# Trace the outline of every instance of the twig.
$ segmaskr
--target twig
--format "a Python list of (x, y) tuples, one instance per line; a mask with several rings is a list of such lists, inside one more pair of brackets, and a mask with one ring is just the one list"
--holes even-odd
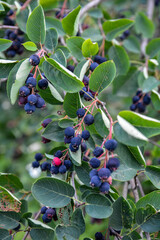
[(25, 10), (25, 9), (29, 4), (32, 0), (27, 0), (23, 5), (21, 8), (21, 11)]
[(128, 182), (126, 182), (124, 183), (123, 192), (123, 196), (126, 200), (127, 199), (128, 187)]
[(136, 203), (139, 199), (139, 196), (137, 188), (136, 189), (135, 179), (131, 179), (130, 182), (132, 191), (134, 196), (135, 201)]
[(74, 180), (75, 174), (74, 170), (72, 173), (72, 178), (71, 179), (72, 185), (75, 191), (75, 196), (74, 194), (75, 202), (76, 207), (78, 204), (77, 202), (78, 198), (77, 194)]
[(14, 26), (6, 25), (0, 25), (0, 29), (12, 29), (17, 30), (18, 28), (18, 26)]
[(105, 0), (93, 0), (87, 4), (81, 9), (80, 14), (80, 18), (82, 18), (82, 16), (92, 8), (97, 6), (99, 4)]
[(138, 186), (138, 187), (140, 191), (142, 197), (146, 196), (145, 195), (140, 181), (138, 177), (136, 178)]

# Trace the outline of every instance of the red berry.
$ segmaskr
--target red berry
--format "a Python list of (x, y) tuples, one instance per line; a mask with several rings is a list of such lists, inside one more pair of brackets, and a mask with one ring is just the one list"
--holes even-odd
[(52, 162), (52, 164), (56, 166), (60, 166), (61, 164), (61, 160), (57, 157), (55, 157)]

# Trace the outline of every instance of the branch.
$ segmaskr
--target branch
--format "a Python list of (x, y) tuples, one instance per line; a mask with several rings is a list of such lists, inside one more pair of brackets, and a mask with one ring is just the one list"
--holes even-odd
[(25, 10), (25, 9), (29, 4), (32, 0), (27, 0), (23, 5), (21, 8), (21, 11)]
[(126, 200), (127, 199), (128, 187), (128, 182), (126, 182), (124, 183), (123, 192), (123, 196)]
[(142, 197), (146, 196), (145, 195), (140, 181), (138, 177), (136, 178), (139, 189)]
[(12, 29), (17, 30), (18, 28), (18, 26), (14, 26), (6, 25), (0, 25), (0, 29)]
[(136, 203), (139, 199), (139, 196), (137, 188), (136, 189), (135, 179), (134, 178), (130, 180), (131, 187), (134, 197)]
[(105, 0), (93, 0), (90, 2), (81, 9), (80, 14), (80, 18), (82, 18), (82, 16), (92, 8), (97, 6), (99, 4)]

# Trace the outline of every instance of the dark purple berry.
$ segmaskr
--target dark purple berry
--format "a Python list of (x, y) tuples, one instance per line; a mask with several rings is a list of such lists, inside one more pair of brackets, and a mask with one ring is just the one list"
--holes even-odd
[(64, 143), (67, 144), (71, 143), (71, 141), (72, 137), (69, 138), (65, 136), (64, 139)]
[(79, 108), (76, 113), (78, 117), (78, 118), (82, 118), (85, 114), (85, 109), (81, 108)]
[(99, 175), (100, 179), (106, 180), (111, 174), (110, 170), (107, 168), (101, 168), (98, 172), (98, 177)]
[(29, 95), (30, 93), (30, 89), (28, 87), (24, 86), (23, 86), (19, 89), (19, 93), (21, 97), (22, 95), (24, 97)]
[(36, 108), (35, 105), (31, 105), (28, 103), (26, 103), (24, 107), (24, 111), (25, 110), (27, 114), (33, 114), (31, 113), (35, 112)]
[(79, 147), (80, 146), (73, 147), (70, 143), (69, 148), (72, 152), (74, 152), (78, 151)]
[(69, 71), (74, 72), (75, 67), (71, 65), (68, 65), (67, 68)]
[(34, 168), (38, 168), (40, 165), (38, 161), (33, 161), (32, 164), (33, 169)]
[(38, 99), (36, 95), (32, 94), (30, 95), (29, 95), (27, 100), (30, 105), (32, 105), (36, 104), (37, 100)]
[(92, 93), (88, 91), (89, 92), (84, 93), (84, 98), (86, 101), (90, 101), (94, 98), (93, 97)]
[(25, 97), (19, 96), (18, 100), (18, 104), (21, 106), (24, 106), (27, 102), (27, 97)]
[(125, 37), (128, 37), (130, 35), (130, 31), (129, 30), (125, 30), (127, 31), (123, 31), (125, 32), (123, 33)]
[(98, 168), (100, 166), (101, 162), (100, 160), (96, 158), (92, 158), (89, 162), (89, 163), (92, 168)]
[(44, 137), (42, 137), (42, 143), (44, 143), (45, 144), (50, 142), (51, 140), (48, 139)]
[(139, 96), (138, 97), (137, 95), (133, 97), (132, 100), (133, 104), (137, 103), (140, 99)]
[(107, 150), (110, 151), (114, 151), (116, 149), (117, 145), (117, 141), (113, 139), (109, 139), (111, 140), (107, 140), (104, 145)]
[(82, 153), (86, 151), (87, 149), (87, 147), (86, 143), (82, 142), (81, 145), (81, 149)]
[(50, 122), (52, 122), (52, 119), (48, 118), (44, 120), (41, 125), (45, 128), (47, 127)]
[(135, 111), (137, 109), (137, 105), (133, 104), (130, 106), (130, 110), (132, 111)]
[(109, 168), (111, 172), (114, 171), (119, 167), (120, 163), (119, 159), (117, 158), (113, 158), (115, 157), (111, 158), (110, 158), (107, 164), (107, 168)]
[(20, 55), (23, 53), (24, 49), (23, 45), (19, 46), (21, 47), (15, 52)]
[(142, 90), (138, 90), (136, 93), (137, 96), (141, 97), (143, 93)]
[(92, 114), (87, 114), (84, 119), (84, 123), (89, 126), (90, 125), (94, 123), (94, 116), (93, 118)]
[(55, 209), (51, 208), (48, 208), (45, 213), (47, 216), (47, 218), (52, 219), (52, 218), (56, 213)]
[(73, 137), (74, 137), (75, 131), (73, 127), (67, 127), (64, 132), (66, 137), (68, 138)]
[(104, 237), (101, 232), (97, 232), (95, 235), (95, 240), (104, 240)]
[(69, 160), (65, 160), (64, 163), (65, 167), (66, 165), (67, 170), (72, 166), (72, 162)]
[(67, 169), (65, 165), (61, 165), (59, 168), (59, 173), (64, 174), (66, 173)]
[(41, 161), (43, 159), (43, 155), (40, 153), (36, 153), (34, 159), (35, 157), (36, 161)]
[(149, 94), (145, 94), (143, 98), (143, 104), (148, 105), (149, 105), (151, 101), (151, 96), (150, 98)]
[(20, 223), (16, 228), (12, 229), (15, 231), (18, 231), (21, 227)]
[(39, 97), (38, 96), (37, 101), (35, 106), (38, 108), (42, 108), (45, 107), (45, 102), (43, 98)]
[(14, 13), (15, 12), (11, 9), (7, 12), (7, 16), (12, 16)]
[(93, 62), (92, 64), (91, 62), (90, 69), (92, 71), (94, 71), (97, 66), (98, 68), (99, 64), (97, 62)]
[(92, 187), (100, 187), (101, 186), (101, 182), (100, 178), (96, 175), (92, 177), (90, 183)]
[(32, 66), (36, 66), (40, 63), (40, 59), (38, 55), (34, 54), (30, 56), (29, 61)]
[(83, 79), (83, 82), (86, 87), (88, 87), (89, 83), (89, 78), (85, 75)]
[(14, 41), (12, 44), (12, 48), (14, 48), (14, 50), (18, 50), (19, 49), (21, 45), (20, 41)]
[(62, 156), (63, 155), (61, 150), (59, 150), (53, 155), (56, 157), (61, 158)]
[(88, 140), (90, 136), (90, 134), (88, 130), (83, 130), (82, 133), (82, 137), (84, 140)]
[(47, 79), (41, 79), (40, 81), (39, 79), (38, 86), (39, 88), (44, 90), (48, 87), (48, 83)]
[(42, 171), (46, 171), (49, 170), (49, 172), (51, 168), (51, 164), (48, 162), (43, 162), (40, 166)]
[(52, 221), (52, 219), (47, 218), (46, 212), (42, 217), (42, 219), (44, 223), (48, 223)]
[(103, 154), (104, 150), (100, 147), (96, 147), (93, 152), (93, 155), (96, 157), (98, 157)]
[(9, 39), (11, 40), (15, 40), (17, 37), (17, 35), (13, 32), (12, 31), (9, 35)]
[(97, 54), (94, 58), (94, 61), (98, 63), (99, 64), (100, 64), (107, 61), (108, 60), (104, 57), (102, 57), (98, 55)]
[(80, 95), (83, 96), (86, 91), (87, 93), (87, 88), (85, 87), (84, 86), (80, 92)]
[(34, 77), (28, 77), (26, 81), (26, 86), (29, 88), (36, 87), (37, 81)]
[(73, 137), (71, 140), (71, 144), (73, 148), (79, 146), (81, 143), (81, 139), (78, 135), (77, 137)]
[(41, 214), (45, 214), (45, 213), (48, 208), (45, 206), (44, 205), (41, 209)]
[(51, 174), (58, 174), (59, 172), (59, 167), (57, 166), (52, 166), (50, 170)]
[(142, 113), (145, 112), (145, 105), (142, 104), (144, 103), (139, 102), (137, 105), (137, 107), (138, 111)]
[(14, 57), (16, 54), (15, 50), (7, 50), (6, 54), (8, 58), (9, 57)]
[(92, 178), (92, 177), (97, 175), (98, 177), (98, 171), (96, 169), (92, 169), (89, 174), (90, 178)]
[(101, 191), (99, 192), (106, 193), (104, 194), (108, 193), (108, 192), (110, 188), (110, 184), (107, 182), (103, 182), (100, 187), (99, 189)]

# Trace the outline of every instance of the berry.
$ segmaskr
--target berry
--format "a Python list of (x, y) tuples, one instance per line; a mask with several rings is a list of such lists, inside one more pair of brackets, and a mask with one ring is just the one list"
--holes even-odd
[(94, 98), (93, 97), (92, 93), (88, 91), (89, 92), (84, 93), (84, 98), (86, 101), (90, 101)]
[(45, 128), (49, 125), (48, 124), (53, 120), (49, 118), (47, 119), (45, 119), (42, 123), (41, 125)]
[(85, 109), (81, 108), (79, 108), (76, 113), (78, 117), (78, 118), (82, 118), (85, 114)]
[(26, 81), (26, 86), (29, 88), (36, 87), (37, 81), (34, 77), (28, 77)]
[(99, 64), (95, 62), (93, 62), (92, 64), (91, 62), (90, 69), (92, 71), (94, 71), (97, 66), (98, 68)]
[(18, 100), (18, 104), (21, 106), (24, 106), (27, 102), (27, 98), (25, 97), (19, 96)]
[(107, 168), (101, 168), (98, 173), (98, 177), (99, 175), (100, 179), (105, 180), (111, 175), (111, 173), (109, 169)]
[(9, 25), (14, 26), (15, 24), (14, 20), (13, 20), (9, 18), (8, 17), (7, 15), (4, 19), (3, 24), (5, 25)]
[(42, 143), (44, 143), (45, 144), (50, 142), (51, 140), (48, 139), (44, 137), (42, 137)]
[(100, 187), (99, 189), (101, 192), (106, 194), (106, 192), (107, 194), (110, 188), (110, 184), (107, 182), (103, 182)]
[(15, 50), (8, 50), (6, 53), (7, 57), (14, 57), (16, 54)]
[(37, 98), (36, 107), (39, 108), (45, 107), (45, 102), (43, 98), (39, 97)]
[(20, 223), (16, 228), (12, 229), (15, 231), (18, 231), (21, 227)]
[(75, 67), (71, 65), (68, 65), (67, 68), (69, 71), (74, 72)]
[(30, 93), (30, 89), (28, 87), (24, 86), (23, 86), (19, 89), (19, 93), (21, 97), (22, 95), (24, 97), (29, 95)]
[(14, 48), (14, 50), (18, 50), (20, 48), (21, 44), (21, 42), (19, 41), (14, 41), (12, 44), (12, 48)]
[(84, 123), (89, 126), (90, 125), (94, 123), (94, 118), (91, 114), (87, 114), (84, 119)]
[(56, 157), (61, 158), (62, 156), (63, 155), (61, 150), (59, 150), (53, 155)]
[(37, 100), (37, 96), (33, 94), (32, 94), (30, 95), (29, 95), (27, 100), (30, 105), (32, 105), (36, 104)]
[(96, 158), (92, 158), (89, 162), (89, 163), (92, 168), (98, 168), (100, 166), (101, 162), (100, 160)]
[(45, 213), (47, 216), (47, 218), (52, 219), (52, 218), (56, 213), (55, 209), (51, 208), (48, 208)]
[(75, 131), (73, 127), (68, 127), (64, 130), (66, 131), (64, 132), (66, 137), (68, 138), (73, 137), (74, 137), (74, 135)]
[(28, 103), (26, 103), (24, 107), (24, 111), (25, 110), (27, 114), (33, 114), (31, 113), (35, 112), (36, 108), (35, 105), (31, 105)]
[(81, 139), (78, 135), (77, 137), (73, 137), (71, 140), (71, 144), (74, 149), (75, 146), (75, 148), (81, 144)]
[(139, 102), (137, 105), (138, 111), (141, 112), (145, 112), (145, 105), (144, 107), (143, 103)]
[(63, 174), (66, 173), (67, 169), (65, 165), (61, 165), (59, 168), (59, 173)]
[(51, 174), (58, 174), (59, 172), (59, 167), (57, 166), (52, 166), (50, 170)]
[(83, 82), (85, 86), (88, 86), (89, 84), (89, 78), (85, 75), (83, 79)]
[(98, 157), (103, 154), (104, 151), (103, 150), (101, 147), (96, 147), (93, 152), (93, 155), (96, 157)]
[(70, 143), (69, 148), (72, 152), (76, 152), (79, 148), (79, 146), (77, 146), (73, 148), (73, 147)]
[(48, 86), (48, 81), (45, 79), (41, 79), (40, 81), (39, 79), (38, 86), (39, 88), (45, 90)]
[(41, 209), (41, 214), (44, 214), (48, 208), (45, 206), (44, 205)]
[(71, 139), (73, 138), (69, 137), (71, 138), (64, 137), (64, 143), (67, 144), (71, 143)]
[(43, 155), (40, 153), (36, 153), (34, 159), (35, 157), (36, 161), (41, 161), (43, 159)]
[(123, 33), (125, 37), (128, 37), (130, 35), (130, 31), (129, 30), (125, 30), (127, 31), (123, 31), (125, 32)]
[(38, 161), (33, 161), (32, 164), (33, 169), (34, 168), (38, 168), (40, 165)]
[(90, 136), (90, 134), (88, 130), (83, 130), (82, 133), (82, 137), (84, 140), (88, 140)]
[(151, 101), (151, 97), (147, 94), (145, 94), (143, 98), (143, 104), (148, 105), (149, 105)]
[(104, 145), (106, 149), (110, 151), (114, 151), (116, 149), (117, 145), (117, 141), (113, 139), (109, 139), (111, 140), (107, 140)]
[(9, 29), (8, 28), (5, 32), (5, 35), (8, 36), (9, 36), (12, 31)]
[(104, 237), (101, 232), (97, 232), (95, 235), (95, 240), (104, 240)]
[(7, 12), (7, 16), (12, 16), (14, 13), (15, 12), (11, 9)]
[(32, 66), (36, 66), (39, 65), (40, 61), (40, 59), (38, 55), (34, 54), (30, 56), (29, 61)]
[(9, 39), (11, 40), (15, 40), (17, 37), (17, 35), (13, 32), (12, 31), (9, 35)]
[(69, 160), (65, 160), (64, 163), (65, 167), (66, 165), (67, 170), (72, 166), (72, 162)]
[(136, 103), (140, 100), (139, 95), (138, 97), (137, 95), (133, 97), (132, 100), (133, 103)]
[(42, 171), (46, 171), (49, 170), (49, 172), (51, 168), (51, 164), (48, 162), (43, 162), (40, 166)]
[(17, 51), (16, 50), (17, 54), (21, 55), (23, 53), (24, 49), (24, 48), (21, 44), (21, 46)]
[(52, 163), (52, 164), (56, 166), (60, 166), (62, 162), (61, 162), (60, 158), (56, 157), (54, 157)]
[(44, 223), (48, 223), (52, 221), (52, 219), (47, 218), (47, 214), (45, 213), (42, 217), (42, 219)]
[(98, 171), (96, 169), (92, 169), (89, 174), (90, 178), (92, 178), (92, 177), (97, 175), (98, 177)]
[(20, 29), (18, 29), (18, 35), (23, 35), (25, 33)]
[(80, 92), (80, 95), (83, 96), (86, 91), (87, 93), (87, 88), (85, 87), (84, 86)]
[(82, 142), (81, 145), (81, 149), (82, 153), (86, 151), (87, 149), (87, 147), (86, 143)]
[(99, 64), (100, 64), (107, 61), (108, 60), (104, 57), (102, 57), (98, 55), (97, 54), (94, 58), (94, 61), (98, 63)]
[(137, 109), (137, 105), (133, 104), (130, 106), (130, 110), (132, 111), (135, 111)]
[(101, 186), (101, 182), (100, 178), (96, 175), (92, 177), (90, 183), (92, 187), (100, 187)]
[(142, 95), (142, 90), (138, 90), (136, 93), (137, 96), (141, 97)]
[(111, 169), (110, 170), (110, 171), (114, 171), (119, 167), (120, 163), (119, 159), (117, 158), (110, 158), (107, 164), (107, 168)]

